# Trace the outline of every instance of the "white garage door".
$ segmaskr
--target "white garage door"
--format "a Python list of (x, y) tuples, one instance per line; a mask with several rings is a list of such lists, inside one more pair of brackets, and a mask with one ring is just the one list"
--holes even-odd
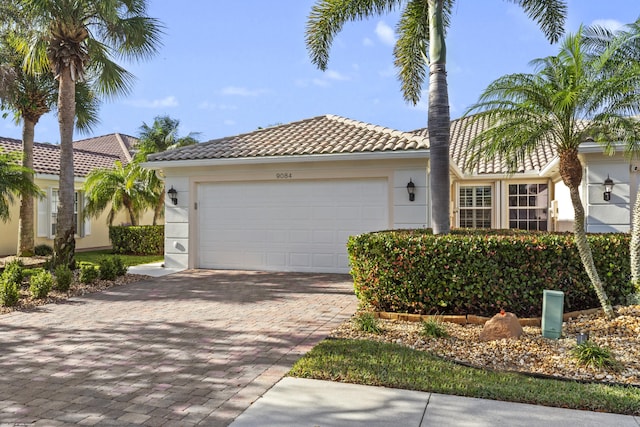
[(349, 272), (346, 244), (349, 235), (388, 228), (388, 190), (387, 181), (383, 179), (367, 180), (288, 181), (199, 184), (198, 189), (198, 237), (199, 241), (198, 264), (199, 268), (315, 272)]

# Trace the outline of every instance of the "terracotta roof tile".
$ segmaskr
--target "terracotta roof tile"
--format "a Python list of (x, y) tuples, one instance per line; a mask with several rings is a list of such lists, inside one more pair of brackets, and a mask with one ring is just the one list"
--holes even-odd
[[(509, 172), (505, 161), (502, 156), (497, 156), (492, 159), (486, 159), (481, 161), (478, 165), (471, 169), (467, 165), (470, 155), (469, 145), (471, 140), (488, 126), (487, 121), (472, 121), (469, 117), (451, 120), (450, 133), (450, 156), (453, 162), (462, 170), (466, 173), (478, 175), (487, 174), (505, 174)], [(538, 148), (530, 157), (525, 160), (525, 164), (520, 167), (517, 172), (521, 173), (527, 171), (539, 171), (551, 162), (557, 155), (553, 146), (550, 144)], [(418, 135), (423, 136), (428, 138), (428, 128), (423, 128), (412, 132)]]
[[(95, 168), (112, 168), (119, 157), (113, 155), (97, 153), (78, 149), (74, 149), (74, 176), (83, 177)], [(51, 144), (39, 143), (34, 143), (34, 169), (36, 173), (58, 175), (60, 162), (60, 146)], [(22, 143), (20, 140), (0, 137), (0, 148), (5, 152), (9, 152), (22, 151)]]
[(74, 148), (92, 152), (106, 154), (119, 157), (123, 164), (129, 163), (135, 151), (135, 147), (138, 142), (137, 138), (128, 135), (117, 133), (105, 135), (76, 141), (73, 142)]
[(402, 132), (333, 115), (325, 115), (283, 125), (262, 129), (249, 133), (214, 140), (148, 156), (148, 161), (164, 161), (210, 159), (284, 156), (319, 154), (333, 154), (384, 151), (397, 151), (427, 149), (429, 144), (426, 138), (410, 133)]

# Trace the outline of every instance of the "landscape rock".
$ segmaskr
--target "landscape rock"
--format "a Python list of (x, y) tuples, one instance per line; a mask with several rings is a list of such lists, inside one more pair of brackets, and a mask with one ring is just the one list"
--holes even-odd
[(490, 341), (502, 339), (517, 339), (522, 335), (523, 331), (522, 327), (519, 322), (517, 316), (512, 313), (502, 310), (501, 313), (497, 314), (492, 318), (486, 322), (480, 334), (479, 339), (482, 341)]

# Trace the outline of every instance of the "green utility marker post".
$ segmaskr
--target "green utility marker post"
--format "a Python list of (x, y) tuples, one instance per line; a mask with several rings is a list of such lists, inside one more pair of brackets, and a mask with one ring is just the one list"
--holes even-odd
[(562, 334), (564, 295), (563, 291), (543, 290), (543, 297), (542, 322), (541, 326), (543, 337), (553, 339), (559, 339)]

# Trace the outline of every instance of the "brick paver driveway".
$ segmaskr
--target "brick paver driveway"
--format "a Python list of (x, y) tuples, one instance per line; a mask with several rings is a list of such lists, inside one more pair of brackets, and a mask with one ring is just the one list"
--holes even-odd
[(354, 312), (357, 304), (349, 277), (344, 275), (205, 271), (189, 271), (161, 278), (144, 281), (73, 299), (63, 304), (48, 305), (31, 312), (16, 312), (0, 317), (0, 424), (5, 425), (180, 425), (227, 425), (287, 372), (295, 360), (321, 340), (332, 329)]

